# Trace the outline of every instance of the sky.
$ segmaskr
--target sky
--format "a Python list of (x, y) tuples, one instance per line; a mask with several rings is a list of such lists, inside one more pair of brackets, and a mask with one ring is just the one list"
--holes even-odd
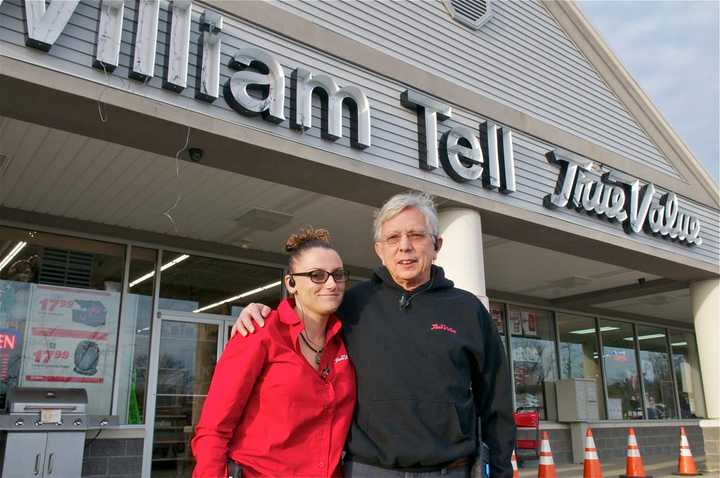
[(671, 126), (682, 139), (716, 183), (720, 182), (720, 0), (669, 0), (665, 1), (645, 0), (581, 0), (577, 2), (583, 13)]

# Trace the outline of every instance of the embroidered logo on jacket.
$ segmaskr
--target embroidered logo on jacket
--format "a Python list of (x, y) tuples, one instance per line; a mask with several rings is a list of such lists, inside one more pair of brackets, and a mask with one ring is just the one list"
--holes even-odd
[(348, 355), (346, 354), (342, 354), (335, 358), (334, 364), (335, 363), (336, 364), (343, 361), (347, 361), (348, 359)]
[(433, 331), (443, 331), (455, 334), (457, 333), (455, 329), (448, 326), (444, 324), (433, 323), (431, 329)]

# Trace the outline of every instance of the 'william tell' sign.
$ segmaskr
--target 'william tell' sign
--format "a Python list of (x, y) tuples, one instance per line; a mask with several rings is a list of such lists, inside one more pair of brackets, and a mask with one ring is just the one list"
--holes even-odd
[(700, 234), (701, 224), (698, 218), (680, 210), (678, 197), (672, 192), (663, 194), (658, 202), (654, 202), (656, 190), (652, 182), (644, 185), (635, 179), (624, 182), (607, 173), (599, 177), (591, 173), (592, 161), (580, 161), (561, 156), (552, 150), (546, 156), (550, 163), (559, 165), (561, 169), (554, 193), (544, 197), (544, 205), (548, 208), (563, 207), (572, 208), (622, 223), (625, 231), (629, 234), (643, 231), (690, 245), (699, 245), (703, 243)]
[[(288, 74), (291, 84), (286, 86), (286, 72), (275, 57), (262, 49), (250, 46), (238, 48), (230, 54), (228, 66), (232, 73), (224, 85), (220, 85), (221, 53), (224, 20), (220, 14), (206, 9), (199, 19), (200, 33), (197, 63), (200, 67), (194, 98), (211, 104), (222, 95), (232, 109), (245, 116), (261, 116), (264, 120), (277, 124), (286, 122), (286, 88), (290, 91), (289, 128), (307, 130), (313, 127), (312, 97), (318, 94), (322, 103), (322, 139), (335, 141), (343, 137), (343, 104), (350, 108), (350, 147), (362, 150), (371, 146), (371, 108), (367, 97), (359, 87), (351, 85), (341, 86), (329, 75), (296, 68)], [(463, 182), (481, 180), (485, 187), (509, 193), (516, 190), (512, 131), (489, 121), (481, 121), (476, 131), (465, 126), (453, 126), (438, 139), (437, 123), (452, 118), (452, 108), (416, 91), (406, 90), (400, 98), (401, 104), (418, 112), (419, 167), (428, 171), (441, 167), (454, 181)], [(187, 89), (193, 4), (192, 0), (172, 0), (168, 5), (170, 20), (169, 43), (163, 88), (179, 93)], [(48, 52), (69, 22), (80, 0), (25, 0), (27, 35), (25, 45)], [(156, 75), (156, 56), (161, 0), (140, 0), (132, 3), (137, 6), (137, 21), (129, 77), (138, 81), (147, 82)], [(125, 8), (131, 0), (101, 0), (94, 66), (107, 74), (119, 66)]]

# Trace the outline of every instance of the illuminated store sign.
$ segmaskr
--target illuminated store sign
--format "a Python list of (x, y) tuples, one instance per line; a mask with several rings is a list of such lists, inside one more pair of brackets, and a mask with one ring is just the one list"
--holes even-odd
[(625, 231), (630, 234), (642, 231), (689, 245), (702, 245), (700, 234), (701, 224), (698, 218), (680, 210), (678, 197), (672, 192), (663, 194), (658, 202), (654, 202), (656, 190), (652, 183), (642, 185), (637, 179), (621, 180), (609, 172), (599, 177), (591, 173), (593, 163), (589, 161), (581, 161), (562, 156), (552, 150), (546, 155), (549, 162), (558, 165), (561, 169), (554, 193), (546, 196), (544, 200), (545, 207), (552, 209), (558, 207), (572, 208), (622, 223)]
[(9, 373), (11, 362), (11, 355), (15, 352), (20, 341), (20, 332), (16, 330), (8, 328), (0, 328), (0, 382), (6, 382), (9, 377)]
[(0, 329), (0, 350), (15, 350), (17, 343), (19, 332), (12, 329)]

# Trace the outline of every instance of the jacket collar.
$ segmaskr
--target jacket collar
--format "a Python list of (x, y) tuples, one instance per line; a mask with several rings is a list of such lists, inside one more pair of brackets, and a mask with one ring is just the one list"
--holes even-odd
[(385, 286), (405, 292), (411, 293), (416, 292), (448, 288), (452, 288), (454, 284), (451, 280), (446, 278), (442, 267), (431, 265), (431, 277), (429, 281), (417, 287), (411, 291), (407, 291), (394, 281), (386, 267), (382, 266), (378, 267), (374, 272), (373, 280), (377, 282), (381, 282), (385, 284)]

